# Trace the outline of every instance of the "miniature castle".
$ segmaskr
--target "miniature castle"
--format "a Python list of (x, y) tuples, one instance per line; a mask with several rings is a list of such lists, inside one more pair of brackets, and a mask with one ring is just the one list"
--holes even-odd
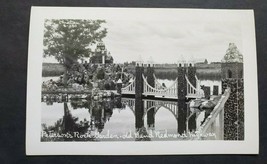
[(92, 57), (91, 55), (90, 62), (90, 63), (97, 64), (109, 64), (113, 63), (113, 58), (110, 53), (111, 52), (108, 52), (106, 48), (104, 43), (103, 42), (99, 42), (101, 43), (98, 43), (94, 53)]
[(222, 74), (222, 78), (243, 78), (243, 56), (239, 51), (234, 43), (229, 43), (229, 46), (224, 57), (223, 56), (221, 67)]

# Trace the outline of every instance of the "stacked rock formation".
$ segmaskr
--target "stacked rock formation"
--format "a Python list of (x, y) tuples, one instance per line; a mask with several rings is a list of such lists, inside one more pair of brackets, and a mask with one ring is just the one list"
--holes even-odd
[(236, 62), (239, 63), (243, 63), (243, 56), (240, 52), (237, 47), (234, 43), (229, 43), (229, 46), (223, 59), (222, 60), (223, 63), (232, 63)]

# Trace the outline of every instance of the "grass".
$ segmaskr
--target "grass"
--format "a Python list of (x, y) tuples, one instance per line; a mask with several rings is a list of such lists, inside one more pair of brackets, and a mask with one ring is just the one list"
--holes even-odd
[[(200, 66), (202, 67), (197, 67), (196, 73), (198, 78), (201, 80), (220, 80), (221, 78), (221, 68), (216, 66), (204, 66), (206, 67)], [(167, 67), (169, 68), (164, 67), (160, 67), (160, 68), (157, 67), (153, 70), (155, 70), (155, 74), (157, 78), (162, 79), (166, 79), (175, 80), (177, 76), (177, 68), (175, 67)], [(132, 73), (135, 74), (135, 67), (128, 67), (127, 70)], [(144, 69), (144, 72), (146, 72), (146, 69)]]
[[(204, 65), (202, 66), (197, 66), (197, 75), (200, 80), (204, 79), (215, 80), (220, 80), (221, 78), (221, 70), (220, 66), (214, 65)], [(43, 77), (52, 76), (58, 76), (63, 74), (65, 69), (63, 65), (56, 63), (43, 63), (43, 68), (42, 75)], [(155, 74), (157, 78), (162, 79), (172, 79), (172, 80), (176, 79), (177, 75), (177, 68), (175, 67), (155, 67)], [(129, 66), (126, 68), (128, 72), (135, 74), (135, 66)], [(144, 71), (146, 72), (146, 68)]]
[(43, 63), (42, 68), (42, 75), (43, 77), (52, 76), (58, 76), (64, 74), (65, 69), (63, 65), (62, 64), (54, 63)]

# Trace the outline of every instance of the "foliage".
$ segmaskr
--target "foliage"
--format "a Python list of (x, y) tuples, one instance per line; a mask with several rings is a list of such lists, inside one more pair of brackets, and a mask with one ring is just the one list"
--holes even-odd
[(101, 26), (106, 20), (87, 20), (65, 19), (46, 19), (44, 24), (45, 28), (44, 35), (44, 57), (49, 56), (54, 56), (60, 63), (64, 64), (68, 68), (75, 62), (79, 59), (81, 59), (84, 57), (89, 57), (92, 53), (91, 46), (100, 41), (105, 37), (107, 33), (107, 29)]
[(65, 68), (62, 64), (54, 63), (43, 63), (42, 68), (42, 76), (44, 77), (55, 76), (59, 76), (63, 74), (64, 74), (65, 70)]

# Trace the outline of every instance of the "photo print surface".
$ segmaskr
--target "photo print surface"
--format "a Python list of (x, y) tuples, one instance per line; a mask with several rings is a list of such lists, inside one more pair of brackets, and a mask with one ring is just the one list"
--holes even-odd
[[(223, 19), (215, 19), (216, 15), (222, 15), (218, 11), (213, 15), (202, 10), (196, 12), (169, 10), (159, 10), (159, 12), (152, 10), (141, 10), (145, 14), (144, 18), (133, 13), (137, 12), (133, 9), (128, 12), (121, 9), (126, 15), (125, 16), (115, 9), (103, 14), (104, 9), (100, 9), (97, 13), (85, 16), (50, 16), (43, 16), (38, 25), (39, 29), (40, 43), (38, 50), (40, 69), (39, 74), (41, 78), (37, 87), (39, 92), (38, 99), (40, 103), (38, 114), (40, 119), (35, 126), (38, 131), (38, 142), (43, 144), (50, 143), (128, 143), (132, 144), (145, 143), (159, 144), (170, 143), (190, 143), (212, 141), (235, 141), (239, 143), (246, 142), (247, 109), (245, 105), (245, 87), (247, 82), (245, 76), (245, 64), (248, 60), (247, 40), (246, 31), (245, 24), (249, 24), (254, 27), (253, 20), (248, 22), (241, 20), (242, 14), (231, 14)], [(116, 18), (107, 15), (114, 11)], [(203, 18), (198, 14), (203, 13)]]

